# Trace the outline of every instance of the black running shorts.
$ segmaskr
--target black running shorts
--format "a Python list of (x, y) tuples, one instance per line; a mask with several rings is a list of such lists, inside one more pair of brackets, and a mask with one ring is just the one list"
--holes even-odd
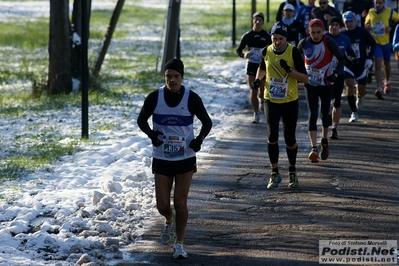
[(193, 157), (182, 160), (176, 161), (170, 161), (153, 158), (152, 166), (152, 170), (153, 174), (159, 174), (164, 175), (170, 177), (175, 177), (177, 173), (178, 174), (183, 174), (192, 171), (197, 172), (196, 158), (195, 156)]

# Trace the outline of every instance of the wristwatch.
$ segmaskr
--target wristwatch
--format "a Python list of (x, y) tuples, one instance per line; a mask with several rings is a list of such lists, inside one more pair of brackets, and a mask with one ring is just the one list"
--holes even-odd
[(290, 67), (288, 71), (286, 72), (289, 73), (290, 73), (294, 70)]

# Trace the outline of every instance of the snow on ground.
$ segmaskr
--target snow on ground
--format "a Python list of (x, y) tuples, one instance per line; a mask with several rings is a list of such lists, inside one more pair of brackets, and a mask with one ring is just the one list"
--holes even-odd
[[(161, 218), (155, 207), (153, 176), (150, 169), (152, 145), (150, 140), (139, 129), (135, 121), (145, 96), (140, 95), (117, 107), (111, 105), (91, 106), (89, 110), (91, 123), (98, 121), (118, 124), (117, 128), (91, 136), (91, 142), (83, 145), (81, 152), (64, 158), (53, 166), (33, 173), (22, 179), (5, 182), (2, 187), (0, 206), (0, 265), (75, 265), (80, 258), (80, 263), (88, 258), (99, 266), (110, 258), (122, 258), (122, 252), (117, 248), (119, 244), (130, 244), (140, 237), (151, 222)], [(245, 61), (238, 59), (229, 64), (208, 66), (204, 71), (209, 76), (194, 79), (186, 78), (183, 84), (197, 92), (201, 96), (214, 123), (214, 127), (198, 155), (198, 165), (218, 139), (235, 125), (235, 113), (247, 106), (248, 90), (247, 85), (241, 84), (245, 77)], [(79, 133), (81, 112), (79, 108), (72, 108), (67, 112), (31, 113), (19, 120), (0, 119), (0, 133), (2, 142), (21, 133), (29, 128), (31, 134), (38, 134), (47, 128), (57, 128), (62, 132), (74, 131)], [(31, 124), (43, 124), (42, 128), (28, 125)], [(196, 123), (197, 131), (200, 124)]]
[[(145, 95), (128, 96), (116, 105), (107, 104), (89, 105), (89, 142), (79, 142), (80, 151), (73, 155), (64, 157), (52, 165), (16, 180), (2, 182), (0, 194), (0, 265), (79, 265), (85, 262), (93, 261), (92, 265), (106, 265), (107, 260), (123, 258), (122, 253), (118, 247), (135, 242), (157, 219), (162, 219), (155, 207), (153, 176), (150, 169), (152, 148), (151, 141), (138, 128), (136, 119), (144, 99)], [(183, 84), (196, 92), (201, 96), (214, 124), (213, 129), (202, 145), (202, 149), (197, 155), (199, 165), (211, 150), (217, 140), (236, 125), (235, 114), (248, 107), (248, 89), (246, 84), (242, 84), (245, 79), (245, 61), (239, 58), (226, 64), (218, 61), (204, 67), (202, 76), (184, 79)], [(72, 136), (68, 138), (61, 138), (60, 142), (67, 143), (80, 138), (81, 132), (81, 109), (76, 107), (68, 107), (58, 111), (31, 111), (21, 112), (17, 118), (0, 118), (0, 158), (6, 158), (14, 150), (28, 151), (30, 141), (45, 142), (47, 137)], [(0, 1), (0, 21), (9, 21), (22, 16), (35, 18), (49, 15), (49, 1)], [(115, 1), (95, 1), (92, 7), (114, 9)], [(159, 4), (158, 0), (132, 1), (129, 4)], [(12, 84), (12, 89), (26, 89), (27, 84)], [(112, 124), (109, 130), (95, 130)], [(197, 134), (200, 125), (198, 121), (195, 126)], [(0, 91), (9, 88), (0, 84)], [(114, 52), (111, 46), (110, 53)]]
[[(11, 18), (28, 17), (32, 18), (32, 19), (40, 17), (48, 17), (50, 13), (50, 1), (45, 2), (29, 1), (11, 1), (3, 0), (0, 6), (0, 21), (6, 21)], [(93, 10), (98, 9), (112, 9), (115, 7), (116, 1), (98, 1), (94, 0)], [(69, 8), (71, 11), (73, 8), (73, 1), (70, 1)]]

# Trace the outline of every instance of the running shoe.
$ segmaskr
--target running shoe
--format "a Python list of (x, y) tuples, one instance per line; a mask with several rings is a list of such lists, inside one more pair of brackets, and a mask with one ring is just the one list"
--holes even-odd
[(358, 116), (357, 112), (352, 112), (351, 116), (349, 120), (350, 124), (352, 122), (357, 122), (358, 120)]
[(296, 188), (300, 185), (299, 184), (297, 177), (296, 172), (289, 172), (289, 180), (288, 187), (291, 188)]
[(363, 109), (364, 105), (364, 100), (363, 98), (365, 97), (361, 97), (357, 96), (356, 99), (356, 108), (359, 110)]
[(330, 138), (333, 139), (339, 139), (337, 129), (336, 128), (332, 128), (332, 133)]
[(384, 92), (386, 95), (390, 94), (391, 90), (391, 84), (390, 83), (386, 83), (384, 88)]
[(329, 156), (329, 150), (328, 143), (326, 140), (326, 142), (321, 144), (321, 159), (323, 160), (327, 160), (327, 159)]
[(182, 244), (180, 243), (176, 243), (175, 245), (174, 243), (173, 256), (176, 259), (183, 259), (188, 257), (188, 256), (184, 249)]
[(382, 94), (380, 90), (381, 89), (377, 89), (375, 92), (375, 96), (379, 99), (383, 100)]
[(259, 113), (254, 113), (253, 122), (251, 123), (259, 123), (260, 117)]
[(161, 240), (162, 244), (167, 244), (173, 240), (174, 239), (176, 214), (174, 209), (172, 212), (173, 214), (173, 220), (170, 224), (166, 222), (163, 229), (161, 233)]
[(316, 163), (319, 162), (319, 155), (318, 151), (316, 147), (313, 147), (311, 150), (311, 151), (308, 157), (312, 162), (312, 163)]
[(281, 178), (279, 174), (280, 173), (272, 172), (267, 186), (267, 189), (271, 189), (278, 188), (279, 183), (281, 182)]

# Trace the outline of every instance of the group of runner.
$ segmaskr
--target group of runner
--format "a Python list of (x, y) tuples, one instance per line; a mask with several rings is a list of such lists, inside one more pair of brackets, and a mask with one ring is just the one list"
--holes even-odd
[[(263, 108), (268, 128), (268, 153), (272, 171), (268, 185), (269, 189), (277, 188), (281, 180), (278, 168), (278, 141), (279, 121), (282, 119), (287, 156), (289, 161), (288, 186), (293, 189), (299, 185), (296, 175), (295, 165), (297, 149), (295, 134), (298, 112), (298, 83), (304, 84), (308, 110), (308, 132), (311, 148), (308, 158), (312, 162), (318, 162), (320, 157), (324, 161), (329, 157), (328, 134), (331, 126), (331, 139), (339, 139), (338, 127), (342, 112), (341, 101), (344, 85), (346, 89), (346, 98), (351, 111), (349, 122), (355, 122), (359, 120), (358, 110), (363, 108), (369, 71), (374, 65), (377, 88), (374, 93), (377, 99), (383, 100), (383, 94), (389, 94), (391, 90), (390, 75), (391, 71), (390, 62), (393, 47), (390, 38), (394, 23), (399, 21), (399, 15), (395, 10), (385, 6), (385, 0), (356, 0), (346, 1), (343, 5), (343, 14), (328, 4), (328, 0), (319, 0), (320, 7), (315, 7), (315, 1), (311, 0), (305, 5), (298, 1), (289, 0), (281, 4), (277, 16), (278, 20), (269, 33), (263, 29), (264, 15), (258, 12), (253, 15), (253, 28), (243, 35), (235, 52), (241, 57), (247, 59), (247, 82), (250, 88), (251, 104), (254, 112), (253, 123), (259, 123), (259, 110)], [(322, 121), (320, 148), (317, 139), (317, 120), (319, 116), (319, 101), (320, 103), (320, 117)], [(385, 80), (382, 79), (382, 67), (385, 74)], [(305, 78), (300, 74), (306, 74)]]
[[(391, 51), (389, 34), (393, 26), (392, 21), (399, 22), (399, 15), (384, 5), (384, 0), (374, 0), (374, 7), (364, 11), (366, 0), (351, 0), (350, 5), (345, 2), (343, 8), (348, 10), (341, 15), (337, 10), (329, 6), (327, 0), (319, 0), (320, 7), (314, 7), (314, 0), (309, 0), (306, 6), (298, 0), (288, 0), (281, 4), (277, 17), (270, 34), (263, 29), (264, 15), (258, 12), (253, 15), (253, 28), (244, 34), (236, 51), (239, 56), (247, 59), (247, 81), (250, 88), (250, 100), (254, 113), (253, 122), (258, 124), (260, 119), (259, 110), (264, 109), (268, 130), (268, 153), (272, 172), (267, 186), (268, 190), (277, 188), (282, 180), (278, 169), (279, 149), (279, 122), (283, 122), (285, 144), (289, 163), (288, 178), (288, 188), (297, 188), (299, 184), (296, 172), (296, 163), (298, 147), (296, 139), (296, 130), (299, 106), (298, 99), (298, 83), (304, 83), (309, 115), (308, 122), (308, 132), (311, 148), (308, 158), (313, 162), (318, 162), (320, 156), (323, 161), (329, 157), (328, 130), (332, 124), (332, 139), (338, 139), (337, 129), (341, 113), (341, 95), (345, 84), (348, 103), (352, 111), (350, 123), (358, 120), (357, 110), (361, 108), (366, 91), (367, 73), (374, 60), (377, 89), (374, 93), (378, 99), (383, 99), (382, 93), (390, 93), (390, 61)], [(155, 193), (158, 212), (166, 218), (161, 234), (161, 241), (165, 244), (173, 244), (173, 258), (188, 258), (183, 246), (188, 217), (187, 198), (193, 174), (197, 171), (196, 155), (212, 127), (212, 122), (199, 95), (182, 85), (184, 73), (184, 63), (178, 59), (171, 59), (164, 66), (164, 85), (147, 95), (137, 120), (138, 126), (150, 138), (153, 145), (152, 166), (155, 182)], [(319, 113), (319, 100), (322, 123), (322, 136), (320, 144), (320, 155), (317, 143), (317, 121)], [(194, 136), (194, 117), (198, 118), (202, 124), (198, 134)], [(381, 68), (383, 63), (385, 72), (384, 91), (382, 87)], [(329, 114), (332, 99), (334, 105), (332, 115)], [(173, 208), (170, 201), (174, 184)], [(152, 129), (147, 121), (152, 115)], [(399, 34), (393, 38), (399, 39)]]

